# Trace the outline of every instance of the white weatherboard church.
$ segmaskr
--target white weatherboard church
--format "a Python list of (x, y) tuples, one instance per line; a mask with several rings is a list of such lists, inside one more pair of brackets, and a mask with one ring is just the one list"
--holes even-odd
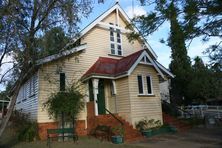
[[(133, 31), (138, 32), (136, 28), (130, 30), (125, 28), (131, 21), (118, 3), (117, 3), (101, 15), (80, 32), (79, 38), (75, 39), (77, 46), (69, 50), (63, 50), (61, 53), (49, 56), (39, 60), (37, 66), (37, 70), (33, 74), (22, 86), (18, 95), (16, 105), (16, 109), (30, 114), (31, 119), (36, 120), (39, 127), (39, 134), (41, 139), (46, 139), (46, 130), (49, 128), (58, 128), (58, 122), (49, 118), (48, 112), (43, 109), (43, 104), (53, 91), (65, 91), (65, 86), (75, 79), (81, 80), (84, 86), (84, 91), (88, 94), (85, 98), (85, 106), (79, 115), (77, 125), (77, 133), (80, 135), (87, 135), (93, 127), (99, 124), (106, 124), (112, 126), (116, 123), (109, 120), (115, 120), (108, 118), (109, 111), (122, 120), (135, 128), (135, 124), (143, 118), (153, 119), (162, 121), (161, 97), (160, 92), (159, 83), (173, 77), (173, 74), (171, 73), (157, 61), (157, 56), (146, 40), (141, 36), (137, 39), (131, 42), (127, 39), (127, 34)], [(56, 83), (50, 83), (49, 79), (57, 80)], [(127, 130), (125, 134), (127, 135)]]

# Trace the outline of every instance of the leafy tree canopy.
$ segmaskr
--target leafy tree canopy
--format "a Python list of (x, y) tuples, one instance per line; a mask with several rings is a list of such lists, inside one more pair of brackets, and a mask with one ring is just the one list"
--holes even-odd
[(0, 59), (0, 65), (2, 68), (2, 60), (9, 51), (13, 51), (13, 57), (16, 62), (13, 68), (16, 80), (13, 89), (13, 94), (10, 106), (6, 116), (1, 124), (0, 132), (0, 136), (1, 136), (6, 126), (13, 109), (20, 88), (23, 83), (28, 76), (34, 71), (35, 67), (35, 63), (38, 57), (38, 49), (39, 51), (38, 41), (40, 37), (45, 35), (48, 31), (55, 27), (61, 27), (66, 34), (70, 36), (75, 36), (78, 32), (78, 23), (81, 19), (81, 17), (86, 17), (90, 13), (92, 8), (91, 6), (92, 0), (2, 0), (0, 4), (0, 52), (2, 53)]
[(61, 27), (56, 27), (46, 32), (44, 36), (39, 38), (37, 42), (39, 50), (39, 56), (40, 58), (43, 57), (57, 53), (65, 47), (70, 40), (70, 37), (66, 35)]
[(178, 14), (178, 19), (179, 23), (182, 28), (184, 35), (185, 41), (191, 41), (197, 37), (202, 37), (203, 41), (206, 42), (211, 38), (218, 38), (219, 42), (214, 45), (210, 46), (206, 51), (211, 61), (212, 66), (216, 65), (217, 67), (219, 66), (221, 71), (222, 59), (222, 55), (221, 57), (222, 52), (221, 48), (222, 31), (221, 27), (222, 21), (222, 0), (152, 0), (154, 1), (146, 0), (140, 0), (141, 4), (146, 5), (154, 5), (154, 9), (146, 15), (135, 18), (134, 20), (138, 26), (142, 31), (141, 31), (145, 36), (150, 34), (154, 32), (166, 21), (170, 20), (171, 15), (173, 15), (172, 10), (170, 4), (173, 3), (176, 5), (176, 11)]
[[(218, 96), (217, 89), (213, 92), (209, 87), (213, 87), (208, 82), (215, 84), (214, 88), (221, 86), (213, 80), (209, 80), (208, 73), (216, 79), (218, 79), (221, 72), (222, 58), (221, 42), (215, 44), (210, 47), (205, 51), (208, 53), (211, 60), (211, 64), (214, 72), (218, 72), (212, 74), (212, 71), (205, 67), (205, 70), (202, 69), (202, 73), (198, 71), (202, 68), (198, 67), (198, 70), (194, 70), (197, 65), (200, 65), (201, 60), (195, 59), (195, 65), (191, 68), (191, 63), (189, 57), (187, 56), (186, 43), (197, 37), (203, 37), (203, 41), (207, 41), (211, 38), (215, 38), (216, 37), (220, 39), (222, 38), (222, 31), (221, 27), (222, 15), (222, 1), (218, 0), (213, 1), (203, 0), (152, 0), (154, 1), (146, 0), (139, 0), (144, 5), (153, 5), (154, 9), (146, 15), (141, 16), (133, 19), (137, 27), (138, 26), (142, 34), (146, 36), (156, 31), (161, 25), (167, 21), (170, 23), (170, 32), (167, 41), (161, 40), (162, 43), (167, 43), (167, 45), (171, 47), (171, 56), (172, 60), (170, 66), (171, 71), (177, 76), (172, 80), (172, 86), (171, 93), (173, 96), (173, 100), (177, 101), (184, 97), (186, 103), (191, 103), (193, 98), (195, 98), (199, 96), (204, 97), (214, 96), (214, 97)], [(200, 86), (198, 91), (189, 92), (196, 89), (189, 89), (191, 88), (195, 88), (199, 85), (201, 81), (205, 81), (207, 85)], [(204, 76), (198, 77), (199, 74)], [(192, 84), (188, 85), (191, 81), (192, 81)], [(181, 101), (183, 102), (183, 98)]]

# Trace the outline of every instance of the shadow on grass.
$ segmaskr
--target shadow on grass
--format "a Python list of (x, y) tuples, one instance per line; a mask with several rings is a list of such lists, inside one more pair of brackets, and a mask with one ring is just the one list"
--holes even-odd
[(14, 130), (8, 129), (6, 127), (6, 129), (2, 135), (2, 137), (0, 137), (0, 148), (8, 148), (12, 147), (20, 142), (18, 140), (17, 138), (17, 135), (12, 131)]

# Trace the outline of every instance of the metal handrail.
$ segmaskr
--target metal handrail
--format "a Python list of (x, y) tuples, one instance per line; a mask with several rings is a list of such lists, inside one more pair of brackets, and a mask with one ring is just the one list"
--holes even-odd
[(105, 108), (106, 111), (115, 119), (123, 126), (125, 124), (120, 120), (112, 113), (107, 109)]
[(186, 113), (190, 115), (194, 115), (193, 114), (189, 112), (178, 107), (169, 103), (164, 100), (162, 100), (162, 104), (163, 103), (171, 107), (173, 107), (177, 109), (179, 111)]

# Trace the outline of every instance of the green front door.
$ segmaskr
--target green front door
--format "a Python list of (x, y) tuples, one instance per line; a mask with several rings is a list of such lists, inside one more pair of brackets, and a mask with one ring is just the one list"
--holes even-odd
[(100, 114), (105, 114), (105, 99), (104, 84), (104, 80), (100, 79), (99, 81), (98, 88), (98, 97), (97, 95), (98, 102), (97, 100), (98, 106), (98, 114), (102, 115)]

